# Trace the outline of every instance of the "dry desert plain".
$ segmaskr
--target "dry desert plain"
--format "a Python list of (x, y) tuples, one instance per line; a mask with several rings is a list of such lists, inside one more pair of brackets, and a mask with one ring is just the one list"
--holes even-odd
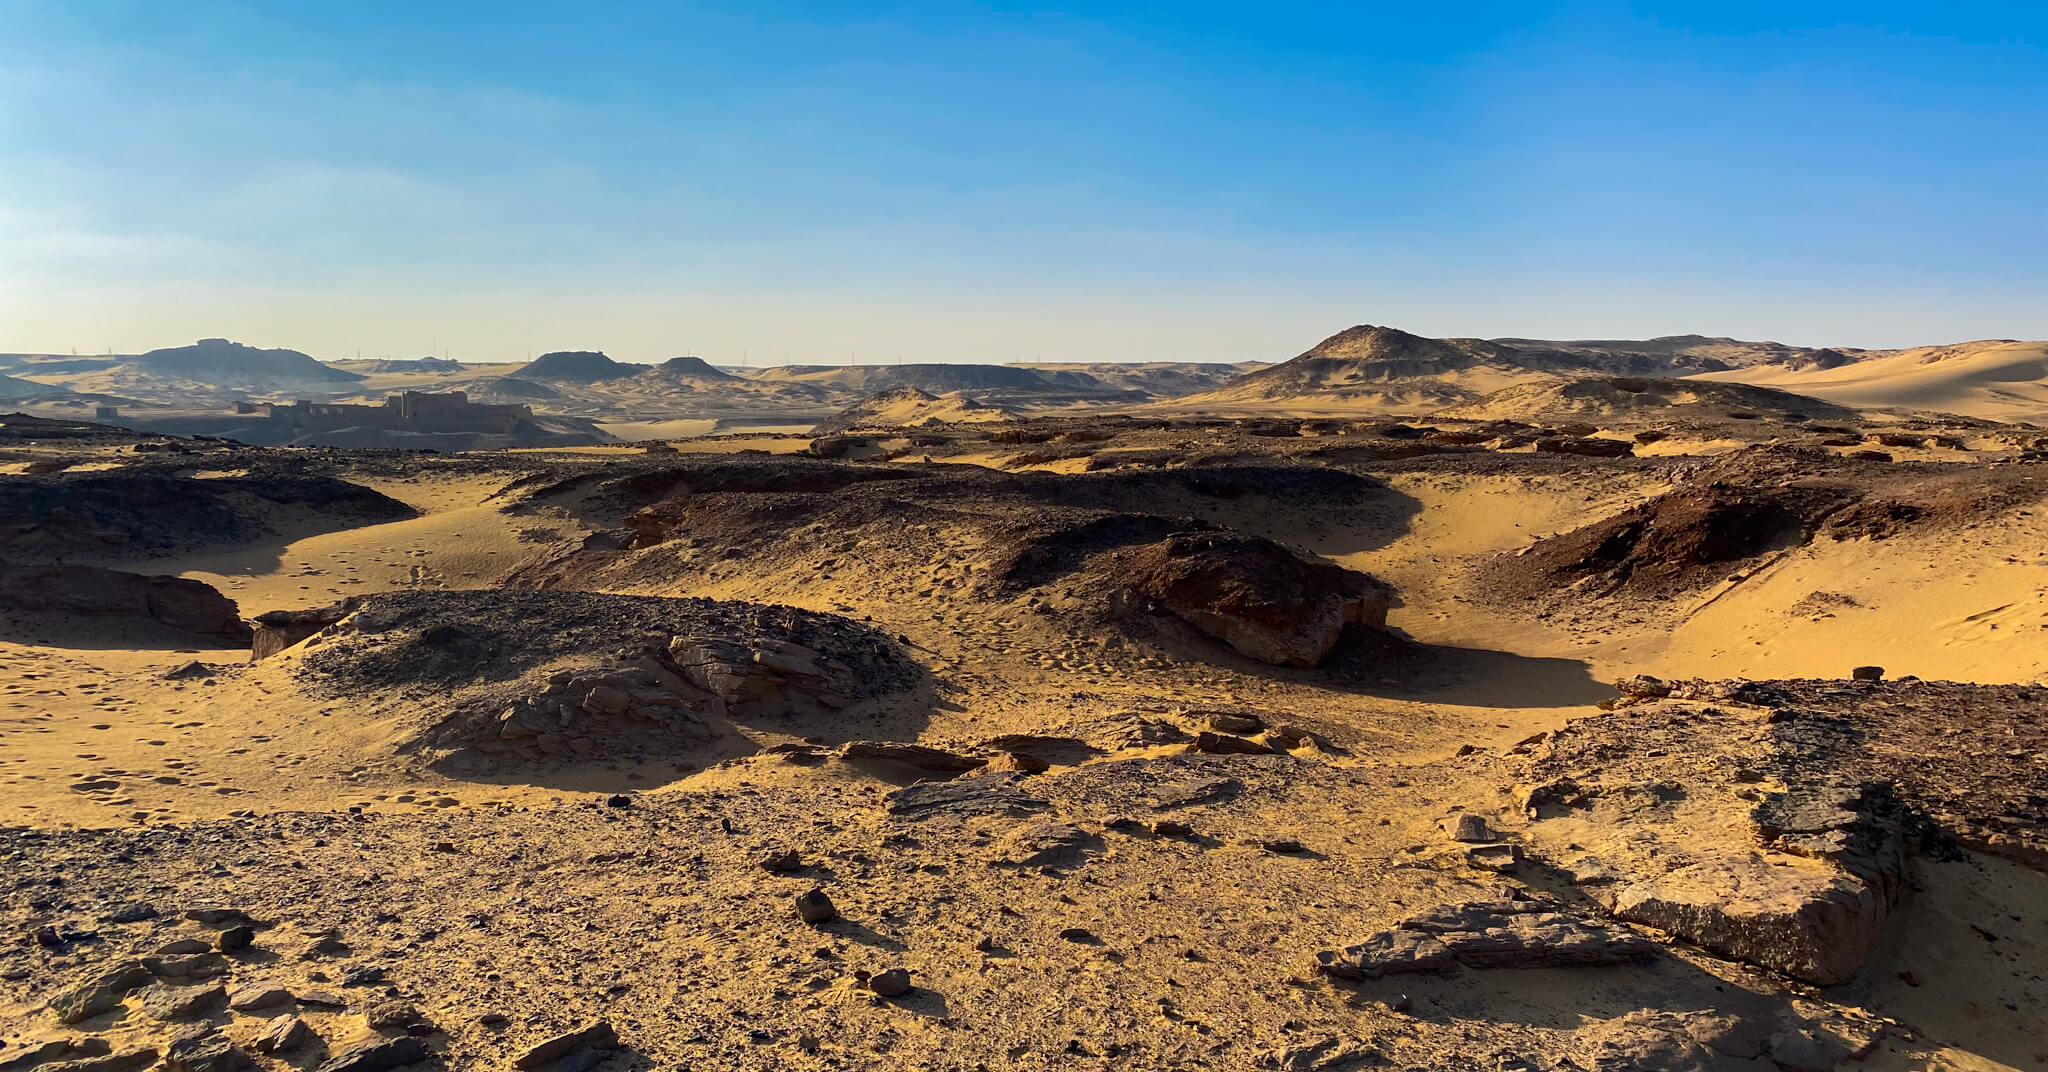
[(237, 444), (16, 413), (0, 423), (0, 1070), (400, 1069), (2040, 1069), (2048, 1058), (2048, 462), (2048, 433), (2030, 425), (2041, 344), (1988, 343), (1942, 353), (1782, 352), (1715, 339), (1665, 347), (1424, 339), (1361, 327), (1289, 362), (1170, 395), (1048, 404), (899, 385), (850, 402), (816, 434), (780, 432), (457, 452)]

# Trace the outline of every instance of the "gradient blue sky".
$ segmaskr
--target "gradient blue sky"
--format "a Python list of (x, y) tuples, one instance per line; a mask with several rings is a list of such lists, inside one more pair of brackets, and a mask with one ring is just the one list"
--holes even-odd
[(690, 351), (717, 361), (1280, 359), (1353, 322), (1386, 323), (1433, 335), (1632, 336), (1696, 332), (1867, 347), (2048, 334), (2048, 6), (2039, 3), (1287, 4), (920, 5), (96, 2), (0, 2), (0, 350), (138, 350), (213, 334), (335, 357), (446, 352), (473, 361), (584, 347), (647, 362)]

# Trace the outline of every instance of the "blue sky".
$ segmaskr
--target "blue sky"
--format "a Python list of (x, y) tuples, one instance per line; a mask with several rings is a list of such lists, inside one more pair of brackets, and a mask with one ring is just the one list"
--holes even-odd
[(0, 2), (0, 299), (0, 350), (133, 350), (217, 334), (334, 357), (447, 351), (477, 361), (574, 346), (644, 361), (695, 351), (717, 361), (1229, 359), (1286, 357), (1352, 322), (1388, 323), (1433, 335), (1621, 336), (1693, 332), (1872, 347), (2048, 332), (2048, 5), (1899, 3), (1167, 5), (389, 4)]

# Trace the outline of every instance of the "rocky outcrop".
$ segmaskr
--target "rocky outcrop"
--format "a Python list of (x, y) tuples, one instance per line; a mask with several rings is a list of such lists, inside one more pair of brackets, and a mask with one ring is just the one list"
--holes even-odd
[(1313, 668), (1331, 652), (1346, 624), (1383, 626), (1394, 590), (1379, 579), (1303, 554), (1261, 537), (1222, 532), (1187, 532), (1117, 554), (1110, 574), (1137, 599), (1166, 611), (1251, 658), (1279, 665)]
[(1523, 791), (1523, 803), (1532, 822), (1521, 834), (1529, 854), (1568, 877), (1618, 919), (1646, 925), (1711, 951), (1825, 986), (1849, 980), (1878, 944), (1903, 882), (1903, 840), (1882, 790), (1819, 774), (1824, 768), (1783, 739), (1768, 709), (1731, 710), (1667, 700), (1576, 723), (1549, 738), (1535, 766), (1551, 777)]
[(851, 760), (865, 760), (905, 765), (926, 773), (950, 776), (982, 768), (988, 761), (980, 757), (966, 756), (930, 747), (906, 743), (879, 741), (855, 741), (847, 743), (841, 750), (842, 757)]
[(710, 693), (725, 708), (719, 714), (784, 715), (837, 711), (849, 705), (856, 688), (851, 667), (798, 644), (769, 640), (750, 645), (718, 637), (678, 636), (668, 644), (668, 656), (677, 672), (689, 683)]
[(1559, 436), (1539, 438), (1533, 446), (1539, 452), (1604, 458), (1627, 457), (1633, 455), (1633, 444), (1624, 440), (1587, 437)]
[(143, 554), (246, 543), (280, 536), (285, 529), (296, 535), (418, 516), (413, 508), (369, 488), (335, 478), (259, 467), (247, 475), (197, 478), (145, 467), (107, 471), (69, 472), (49, 476), (14, 478), (0, 483), (0, 553), (17, 559), (58, 560), (86, 554)]
[(349, 599), (329, 606), (299, 610), (280, 610), (266, 612), (255, 617), (252, 644), (251, 661), (262, 660), (298, 644), (342, 620), (356, 608), (357, 600)]
[(681, 743), (708, 741), (716, 734), (700, 712), (704, 700), (679, 693), (657, 670), (637, 668), (597, 668), (557, 672), (538, 695), (520, 699), (501, 710), (476, 743), (481, 751), (494, 754), (512, 753), (523, 757), (564, 759), (610, 751), (613, 744), (659, 740)]
[(1338, 979), (1377, 979), (1385, 975), (1454, 971), (1458, 968), (1553, 968), (1616, 965), (1637, 962), (1656, 951), (1656, 945), (1624, 927), (1613, 926), (1548, 900), (1478, 902), (1440, 906), (1406, 919), (1393, 928), (1373, 934), (1357, 945), (1316, 954), (1317, 970)]
[(175, 629), (238, 644), (249, 644), (252, 635), (235, 602), (204, 582), (171, 576), (152, 576), (88, 566), (0, 564), (0, 605), (33, 612), (151, 620)]

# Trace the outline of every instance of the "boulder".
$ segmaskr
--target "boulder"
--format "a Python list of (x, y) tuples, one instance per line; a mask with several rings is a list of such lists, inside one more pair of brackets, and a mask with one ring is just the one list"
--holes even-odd
[(298, 1016), (286, 1014), (274, 1018), (266, 1025), (263, 1033), (253, 1043), (254, 1049), (267, 1054), (287, 1053), (313, 1042), (317, 1037), (311, 1027)]
[(815, 925), (838, 919), (838, 911), (827, 894), (821, 889), (814, 889), (795, 896), (794, 905), (799, 918), (802, 922)]
[(101, 970), (53, 999), (49, 1005), (63, 1024), (74, 1024), (120, 1007), (128, 993), (150, 982), (151, 975), (141, 962), (128, 961)]
[(216, 1006), (224, 1003), (227, 996), (226, 988), (219, 984), (179, 987), (158, 984), (143, 991), (142, 1006), (145, 1014), (155, 1019), (165, 1021), (182, 1021), (195, 1019), (206, 1014)]
[(368, 1040), (343, 1051), (317, 1067), (316, 1072), (386, 1072), (425, 1060), (429, 1051), (420, 1039), (408, 1035), (394, 1038)]
[(254, 1061), (227, 1036), (214, 1027), (208, 1025), (194, 1028), (172, 1039), (163, 1057), (164, 1072), (239, 1072), (256, 1067)]
[(868, 980), (868, 988), (880, 997), (889, 998), (899, 997), (908, 993), (913, 989), (910, 973), (903, 968), (893, 968), (872, 976)]
[(1315, 667), (1330, 653), (1347, 623), (1383, 627), (1394, 589), (1378, 579), (1296, 551), (1262, 537), (1220, 532), (1180, 533), (1119, 555), (1113, 569), (1120, 585), (1131, 594), (1178, 617), (1201, 632), (1226, 643), (1243, 655), (1268, 663), (1298, 667)]
[(1517, 834), (1532, 855), (1568, 878), (1618, 919), (1649, 926), (1702, 948), (1820, 986), (1848, 981), (1879, 943), (1904, 881), (1904, 839), (1882, 785), (1865, 785), (1822, 774), (1808, 756), (1809, 729), (1798, 722), (1778, 723), (1771, 709), (1739, 710), (1664, 699), (1577, 721), (1553, 735), (1534, 767), (1543, 781), (1523, 795), (1532, 822)]
[(573, 1031), (554, 1036), (535, 1045), (515, 1060), (514, 1067), (521, 1070), (533, 1070), (546, 1068), (579, 1051), (605, 1052), (617, 1049), (619, 1044), (615, 1030), (608, 1022), (598, 1021)]
[(1883, 892), (1851, 874), (1798, 866), (1775, 867), (1759, 854), (1716, 858), (1626, 885), (1611, 897), (1609, 906), (1615, 917), (1657, 928), (1710, 951), (1781, 971), (1815, 985), (1832, 985), (1849, 980), (1880, 941), (1891, 906)]

